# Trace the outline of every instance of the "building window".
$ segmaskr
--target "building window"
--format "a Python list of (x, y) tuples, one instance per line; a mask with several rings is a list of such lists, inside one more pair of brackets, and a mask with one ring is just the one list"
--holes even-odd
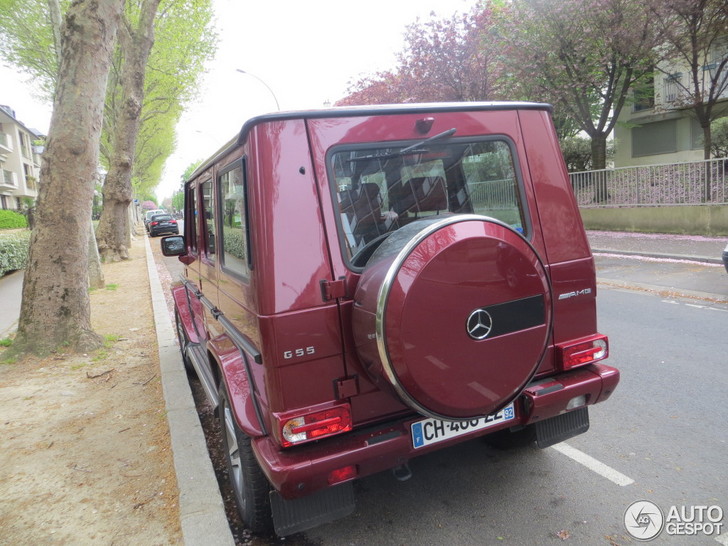
[(639, 127), (632, 128), (631, 132), (632, 138), (632, 156), (637, 157), (668, 153), (672, 153), (677, 151), (677, 120), (666, 120), (643, 125)]
[(654, 77), (651, 75), (642, 81), (635, 84), (633, 94), (633, 112), (638, 112), (654, 108), (654, 98), (655, 94)]
[(684, 90), (681, 84), (682, 74), (680, 73), (674, 73), (664, 78), (664, 103), (674, 103), (684, 96)]

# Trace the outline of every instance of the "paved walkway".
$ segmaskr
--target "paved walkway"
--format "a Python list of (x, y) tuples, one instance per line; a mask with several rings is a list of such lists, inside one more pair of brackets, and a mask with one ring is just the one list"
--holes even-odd
[(722, 264), (722, 252), (728, 242), (728, 237), (719, 238), (688, 235), (654, 234), (597, 231), (588, 231), (587, 233), (593, 252), (633, 255), (660, 258), (681, 259), (709, 263)]

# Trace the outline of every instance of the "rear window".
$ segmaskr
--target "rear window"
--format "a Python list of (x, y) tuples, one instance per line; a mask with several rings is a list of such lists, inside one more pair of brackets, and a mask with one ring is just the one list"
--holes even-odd
[(171, 215), (156, 215), (152, 216), (152, 221), (167, 221), (172, 220), (172, 219)]
[(528, 232), (517, 164), (510, 141), (504, 138), (491, 138), (475, 141), (452, 140), (426, 143), (421, 146), (384, 144), (380, 145), (338, 148), (329, 153), (328, 166), (335, 193), (339, 227), (344, 254), (350, 261), (367, 244), (417, 219), (456, 213), (475, 213), (498, 219), (526, 236)]

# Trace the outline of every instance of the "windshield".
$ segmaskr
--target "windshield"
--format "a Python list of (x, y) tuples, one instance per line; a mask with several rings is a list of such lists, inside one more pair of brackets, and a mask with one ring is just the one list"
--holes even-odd
[(338, 149), (329, 155), (329, 167), (337, 198), (340, 234), (345, 255), (350, 261), (370, 242), (396, 230), (417, 219), (452, 213), (472, 213), (486, 215), (502, 221), (527, 236), (519, 183), (511, 146), (506, 139), (489, 139), (472, 142), (453, 141), (421, 143), (414, 154), (406, 146), (393, 146), (384, 144), (379, 146)]

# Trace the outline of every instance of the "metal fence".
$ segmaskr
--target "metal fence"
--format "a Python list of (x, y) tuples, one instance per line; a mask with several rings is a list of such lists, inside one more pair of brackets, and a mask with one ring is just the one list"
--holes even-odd
[(571, 173), (570, 178), (579, 206), (585, 208), (619, 206), (664, 206), (710, 204), (728, 204), (728, 159), (723, 158), (704, 161), (620, 168)]

